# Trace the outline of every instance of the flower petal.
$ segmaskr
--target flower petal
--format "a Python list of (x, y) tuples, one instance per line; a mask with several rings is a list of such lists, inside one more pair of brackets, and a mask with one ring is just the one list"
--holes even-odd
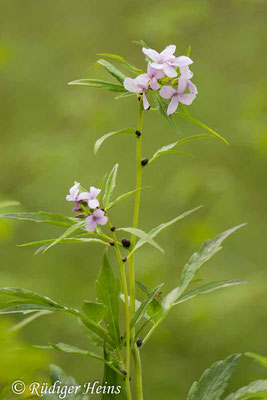
[(198, 93), (198, 90), (195, 84), (193, 84), (189, 79), (188, 84), (188, 88), (191, 93), (196, 94)]
[(86, 218), (86, 230), (90, 232), (94, 232), (95, 231), (97, 226), (97, 222), (94, 219), (92, 215), (91, 215)]
[(187, 66), (193, 63), (193, 62), (189, 57), (185, 56), (180, 56), (176, 58), (174, 62), (174, 65), (178, 67), (182, 67)]
[(102, 189), (98, 189), (93, 186), (91, 186), (90, 189), (90, 195), (94, 198), (95, 198), (100, 194), (101, 190)]
[(143, 106), (145, 110), (148, 110), (150, 107), (150, 105), (148, 101), (144, 90), (143, 95)]
[(159, 70), (163, 70), (163, 64), (159, 64), (159, 63), (154, 62), (152, 63), (151, 64), (152, 68)]
[(156, 62), (159, 60), (159, 53), (156, 51), (152, 49), (148, 49), (143, 47), (142, 49), (143, 53), (149, 57), (151, 59)]
[(178, 96), (173, 96), (169, 104), (167, 111), (167, 115), (173, 114), (176, 110), (178, 107), (179, 101)]
[(173, 95), (176, 92), (174, 88), (170, 86), (163, 86), (159, 92), (160, 96), (166, 99), (170, 99)]
[(135, 80), (140, 92), (143, 89), (147, 90), (148, 88), (148, 84), (150, 80), (150, 78), (149, 74), (141, 74), (135, 78)]
[(186, 90), (188, 83), (188, 79), (182, 75), (179, 77), (178, 84), (178, 93), (182, 93)]
[(154, 78), (151, 78), (150, 85), (151, 89), (153, 90), (157, 90), (161, 87), (160, 86), (156, 78), (152, 77)]
[(91, 209), (94, 209), (99, 206), (99, 201), (96, 199), (89, 199), (88, 204)]
[(168, 60), (172, 55), (173, 57), (173, 55), (176, 50), (176, 46), (174, 45), (170, 45), (166, 47), (160, 54), (161, 58), (165, 61), (169, 61)]
[(163, 70), (165, 74), (169, 77), (173, 78), (177, 76), (177, 71), (176, 71), (174, 66), (172, 66), (167, 63), (163, 64)]
[(191, 105), (193, 101), (196, 97), (196, 95), (192, 93), (181, 93), (183, 94), (178, 94), (178, 97), (177, 95), (179, 102), (180, 102), (186, 105)]
[(135, 80), (136, 79), (128, 78), (129, 77), (125, 78), (124, 82), (123, 85), (124, 83), (124, 88), (129, 91), (132, 92), (137, 93), (141, 90), (140, 89), (137, 84)]
[(90, 199), (90, 193), (88, 192), (83, 192), (81, 193), (80, 193), (78, 197), (78, 201), (82, 200), (86, 200)]
[(180, 70), (180, 72), (185, 78), (190, 79), (193, 77), (193, 74), (191, 70), (190, 70), (188, 66), (184, 66), (179, 68)]
[(105, 225), (106, 224), (108, 220), (107, 216), (106, 216), (101, 217), (103, 218), (97, 219), (97, 223), (100, 225)]

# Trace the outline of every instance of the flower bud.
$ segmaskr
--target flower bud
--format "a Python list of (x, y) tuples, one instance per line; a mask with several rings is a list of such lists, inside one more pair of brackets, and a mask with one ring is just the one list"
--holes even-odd
[(122, 374), (126, 376), (127, 375), (127, 371), (122, 369), (120, 369), (120, 371)]
[(143, 166), (147, 165), (148, 161), (149, 161), (148, 158), (142, 158), (141, 161), (141, 165)]
[(123, 257), (122, 260), (124, 263), (127, 261), (127, 257)]
[(137, 347), (141, 347), (143, 343), (143, 340), (140, 338), (138, 338), (136, 342)]
[(116, 226), (113, 226), (109, 229), (113, 232), (114, 232), (116, 228), (114, 227)]
[(86, 217), (85, 214), (79, 214), (74, 217), (76, 218), (80, 218), (81, 219)]
[(138, 130), (136, 130), (135, 133), (137, 137), (140, 137), (141, 136), (141, 132)]
[(110, 241), (109, 244), (113, 247), (115, 245), (114, 241)]
[(123, 238), (122, 241), (122, 245), (127, 248), (129, 248), (131, 244), (130, 240), (129, 240), (125, 238)]

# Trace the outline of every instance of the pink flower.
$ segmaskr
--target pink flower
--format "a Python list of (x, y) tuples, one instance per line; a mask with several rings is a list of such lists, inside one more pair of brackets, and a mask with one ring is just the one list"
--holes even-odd
[(192, 83), (190, 79), (193, 77), (193, 73), (192, 72), (187, 65), (183, 67), (180, 67), (181, 76), (179, 78), (180, 86), (183, 92), (184, 91), (185, 91), (188, 86), (190, 93), (197, 94), (198, 92), (196, 85)]
[(161, 87), (160, 86), (157, 80), (162, 78), (164, 77), (164, 73), (163, 70), (156, 69), (152, 67), (151, 63), (148, 63), (147, 70), (147, 74), (143, 74), (146, 75), (149, 82), (149, 84), (152, 90), (157, 90)]
[(88, 200), (88, 204), (91, 209), (94, 209), (98, 207), (99, 206), (99, 202), (97, 198), (97, 197), (101, 191), (101, 190), (91, 186), (89, 192), (82, 192), (78, 197), (78, 201), (83, 200)]
[(184, 89), (184, 82), (179, 79), (178, 86), (178, 90), (175, 90), (173, 87), (169, 86), (163, 86), (159, 92), (161, 96), (162, 97), (166, 99), (171, 99), (167, 111), (167, 115), (173, 114), (176, 110), (178, 108), (179, 102), (186, 105), (191, 105), (196, 96), (196, 94), (190, 93), (183, 93)]
[(104, 212), (100, 209), (96, 209), (98, 210), (94, 211), (93, 215), (89, 215), (86, 219), (86, 230), (90, 232), (94, 232), (96, 230), (97, 226), (97, 224), (101, 225), (105, 225), (107, 223), (108, 219), (104, 214)]
[(146, 54), (152, 61), (151, 66), (155, 69), (162, 70), (167, 76), (172, 78), (177, 76), (176, 67), (170, 63), (174, 63), (176, 59), (174, 55), (173, 55), (176, 49), (176, 45), (169, 45), (160, 53), (152, 49), (143, 48), (142, 50), (144, 54)]
[(125, 78), (124, 83), (124, 85), (125, 89), (131, 92), (137, 93), (142, 92), (143, 96), (143, 106), (145, 110), (149, 109), (150, 105), (146, 97), (146, 92), (149, 88), (149, 80), (147, 74), (141, 74), (134, 79), (130, 78)]
[(79, 193), (79, 189), (80, 183), (76, 182), (75, 182), (73, 186), (70, 188), (69, 193), (66, 197), (66, 200), (69, 201), (76, 201), (78, 198)]

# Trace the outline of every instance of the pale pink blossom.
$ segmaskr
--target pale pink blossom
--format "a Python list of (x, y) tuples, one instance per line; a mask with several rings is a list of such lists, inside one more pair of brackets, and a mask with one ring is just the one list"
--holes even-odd
[(66, 200), (69, 201), (74, 201), (78, 200), (79, 190), (80, 183), (76, 182), (75, 182), (73, 186), (69, 189), (69, 193), (66, 197)]
[(175, 59), (174, 53), (176, 49), (176, 45), (169, 45), (160, 53), (152, 49), (143, 48), (142, 50), (144, 54), (148, 56), (152, 61), (151, 66), (155, 69), (161, 70), (163, 71), (165, 75), (172, 78), (177, 76), (176, 66), (170, 64), (175, 62), (176, 58)]
[(173, 114), (177, 109), (179, 104), (179, 102), (186, 105), (191, 105), (193, 101), (196, 97), (196, 94), (192, 93), (183, 93), (184, 89), (184, 82), (179, 80), (178, 85), (178, 90), (176, 90), (171, 86), (163, 86), (159, 92), (161, 96), (162, 97), (166, 99), (171, 99), (167, 111), (167, 115)]
[(149, 80), (147, 74), (141, 74), (134, 79), (130, 78), (125, 78), (124, 83), (124, 85), (125, 89), (131, 92), (138, 93), (142, 93), (143, 95), (143, 106), (145, 110), (149, 109), (150, 105), (148, 101), (146, 96), (146, 92), (149, 88)]
[(88, 200), (88, 204), (91, 209), (94, 209), (98, 207), (99, 206), (99, 202), (97, 198), (101, 191), (101, 189), (98, 189), (92, 186), (91, 186), (89, 192), (84, 192), (80, 193), (78, 197), (78, 201), (84, 200)]
[(191, 78), (193, 77), (193, 73), (192, 72), (187, 65), (183, 67), (180, 67), (180, 72), (181, 74), (179, 78), (180, 86), (183, 92), (184, 91), (185, 91), (188, 86), (188, 90), (189, 88), (190, 93), (197, 94), (198, 92), (196, 85), (191, 82)]
[(105, 215), (103, 211), (100, 209), (96, 209), (92, 215), (87, 216), (86, 221), (86, 230), (90, 232), (94, 232), (96, 229), (98, 224), (100, 225), (104, 225), (107, 223), (108, 219)]

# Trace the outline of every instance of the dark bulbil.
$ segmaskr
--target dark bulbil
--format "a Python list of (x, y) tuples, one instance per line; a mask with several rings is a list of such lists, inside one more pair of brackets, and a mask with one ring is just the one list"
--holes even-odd
[(143, 341), (140, 337), (139, 339), (137, 339), (136, 343), (137, 347), (141, 347), (143, 343)]
[(110, 241), (109, 243), (112, 247), (113, 246), (115, 245), (114, 241)]
[(141, 165), (143, 166), (147, 165), (149, 160), (147, 159), (149, 158), (142, 158), (141, 161)]
[(127, 257), (123, 257), (122, 260), (124, 263), (127, 261)]
[(123, 238), (122, 241), (122, 245), (127, 248), (129, 248), (131, 244), (130, 240), (129, 240), (125, 238)]
[(109, 229), (113, 232), (114, 232), (116, 228), (114, 227), (116, 226), (113, 226)]
[(135, 133), (137, 137), (140, 137), (141, 136), (141, 132), (138, 130), (136, 130)]

